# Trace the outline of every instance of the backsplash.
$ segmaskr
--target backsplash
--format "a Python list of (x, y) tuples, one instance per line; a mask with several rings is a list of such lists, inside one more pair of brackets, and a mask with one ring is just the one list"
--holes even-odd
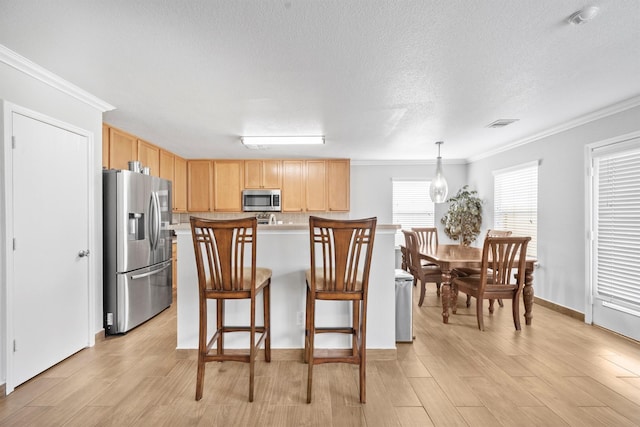
[[(327, 218), (340, 219), (349, 219), (349, 212), (328, 212), (306, 213), (288, 213), (274, 212), (277, 221), (282, 221), (283, 224), (308, 224), (309, 217), (313, 215)], [(191, 216), (209, 219), (230, 219), (251, 216), (255, 216), (256, 213), (245, 212), (243, 213), (231, 213), (209, 212), (196, 212), (192, 213), (183, 213), (173, 214), (172, 219), (172, 224), (188, 223)]]

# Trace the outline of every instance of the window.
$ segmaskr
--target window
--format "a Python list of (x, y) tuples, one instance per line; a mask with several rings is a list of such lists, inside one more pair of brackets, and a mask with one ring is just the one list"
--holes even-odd
[[(392, 222), (395, 224), (400, 224), (402, 228), (406, 230), (415, 227), (434, 227), (434, 205), (429, 196), (429, 191), (430, 181), (426, 180), (410, 180), (392, 179), (393, 189), (393, 207)], [(401, 231), (397, 232), (395, 240), (396, 246), (404, 245), (404, 236)]]
[(501, 230), (511, 230), (514, 236), (530, 236), (531, 240), (528, 245), (527, 256), (537, 258), (537, 203), (538, 181), (538, 161), (533, 162), (502, 170), (494, 171), (494, 228)]
[(629, 304), (635, 305), (635, 310), (640, 309), (640, 288), (638, 284), (640, 277), (637, 266), (640, 261), (640, 149), (637, 148), (620, 152), (612, 151), (611, 146), (594, 152), (595, 192), (595, 207), (596, 265), (596, 295)]

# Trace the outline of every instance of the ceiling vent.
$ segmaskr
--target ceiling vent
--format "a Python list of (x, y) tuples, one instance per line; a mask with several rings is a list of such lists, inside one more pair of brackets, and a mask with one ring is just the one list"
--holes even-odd
[(502, 128), (519, 120), (520, 119), (499, 119), (495, 121), (486, 126), (486, 127), (491, 128)]

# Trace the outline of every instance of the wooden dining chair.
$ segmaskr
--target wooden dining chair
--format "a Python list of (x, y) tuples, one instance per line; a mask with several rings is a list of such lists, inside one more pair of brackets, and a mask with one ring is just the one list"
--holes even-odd
[[(463, 277), (473, 275), (480, 275), (480, 268), (469, 268), (463, 267), (461, 268), (455, 268), (452, 272), (453, 276)], [(508, 230), (498, 230), (488, 229), (485, 237), (508, 237), (512, 235), (512, 231)], [(493, 313), (494, 307), (494, 300), (490, 300), (489, 309), (490, 313)], [(469, 308), (471, 304), (471, 296), (467, 294), (466, 305)], [(498, 303), (500, 307), (504, 307), (503, 299), (498, 299)]]
[[(310, 238), (310, 269), (306, 271), (306, 326), (304, 359), (308, 366), (307, 403), (311, 403), (312, 391), (313, 366), (317, 364), (330, 363), (347, 363), (359, 365), (360, 403), (366, 403), (366, 345), (367, 301), (369, 277), (377, 218), (346, 220), (327, 219), (311, 216), (309, 220)], [(316, 326), (316, 304), (317, 300), (328, 301), (352, 301), (351, 325), (336, 327)], [(351, 349), (324, 349), (316, 353), (315, 342), (315, 335), (321, 333), (351, 334)]]
[(422, 246), (430, 245), (433, 246), (438, 246), (438, 232), (436, 227), (414, 227), (410, 230), (416, 232), (418, 240), (418, 244)]
[[(261, 345), (264, 344), (265, 361), (270, 362), (270, 286), (272, 270), (256, 266), (256, 240), (257, 221), (255, 217), (225, 220), (210, 220), (192, 217), (190, 219), (198, 277), (199, 293), (199, 339), (197, 369), (196, 400), (201, 400), (203, 393), (205, 370), (205, 363), (213, 361), (236, 361), (249, 363), (249, 401), (253, 402), (254, 386), (255, 358)], [(225, 326), (225, 300), (250, 300), (250, 324), (246, 326)], [(226, 352), (224, 346), (224, 335), (233, 332), (245, 332), (249, 334), (249, 351), (239, 355), (237, 351)], [(216, 300), (216, 330), (208, 341), (207, 320), (207, 304), (209, 300)], [(256, 299), (262, 292), (264, 320), (262, 326), (256, 326)]]
[(418, 236), (416, 232), (412, 231), (402, 230), (405, 237), (405, 244), (408, 250), (408, 263), (409, 271), (414, 277), (414, 283), (420, 282), (420, 295), (418, 305), (420, 308), (422, 305), (424, 300), (426, 289), (426, 283), (431, 282), (436, 284), (437, 295), (440, 296), (440, 290), (442, 279), (442, 271), (438, 265), (429, 263), (427, 264), (422, 263), (419, 253)]
[(516, 330), (521, 330), (519, 314), (520, 298), (525, 280), (525, 271), (526, 253), (528, 242), (532, 239), (529, 237), (487, 237), (484, 241), (480, 274), (463, 277), (456, 277), (452, 280), (453, 298), (453, 313), (456, 313), (457, 296), (459, 292), (463, 292), (476, 298), (476, 313), (479, 330), (484, 330), (483, 313), (483, 299), (490, 299), (508, 298), (512, 300), (512, 307), (513, 319)]

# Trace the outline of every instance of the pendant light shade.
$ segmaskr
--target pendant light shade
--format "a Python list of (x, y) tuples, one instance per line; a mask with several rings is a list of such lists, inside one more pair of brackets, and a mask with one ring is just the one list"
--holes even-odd
[(431, 182), (430, 189), (430, 194), (431, 200), (435, 203), (441, 203), (445, 202), (447, 197), (448, 191), (448, 187), (446, 179), (444, 177), (442, 170), (442, 159), (440, 155), (440, 145), (444, 143), (441, 141), (435, 142), (438, 146), (438, 155), (436, 165), (436, 172), (435, 176)]

